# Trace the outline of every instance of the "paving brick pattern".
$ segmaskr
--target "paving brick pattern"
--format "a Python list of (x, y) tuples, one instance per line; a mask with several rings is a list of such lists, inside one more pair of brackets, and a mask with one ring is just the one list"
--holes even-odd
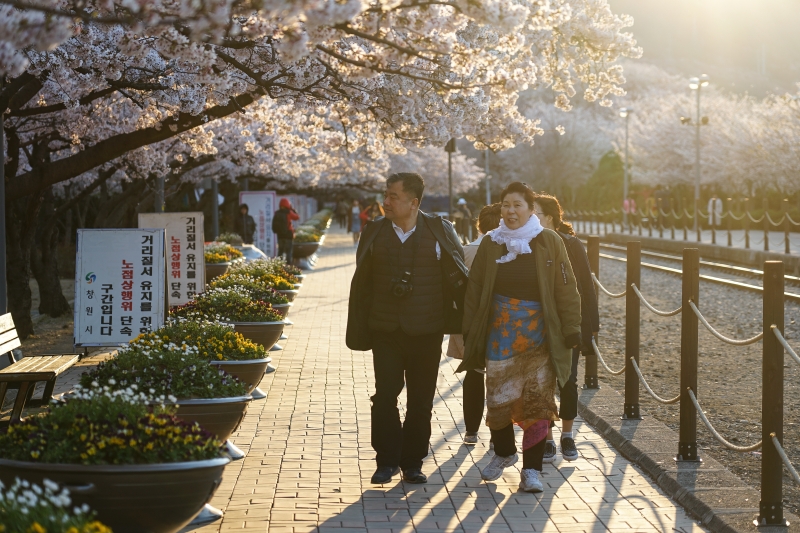
[[(316, 269), (306, 279), (289, 317), (296, 324), (287, 330), (289, 339), (280, 343), (285, 350), (271, 353), (278, 372), (266, 375), (260, 386), (268, 398), (252, 402), (241, 427), (232, 439), (248, 456), (229, 465), (211, 504), (225, 511), (224, 519), (190, 532), (216, 533), (233, 531), (347, 533), (397, 533), (454, 531), (502, 533), (519, 532), (685, 532), (704, 531), (650, 481), (578, 418), (575, 427), (580, 460), (544, 466), (544, 494), (518, 492), (520, 461), (496, 482), (482, 483), (479, 470), (491, 459), (488, 428), (481, 428), (479, 444), (472, 449), (461, 444), (464, 432), (460, 376), (454, 373), (455, 362), (442, 357), (433, 414), (432, 452), (422, 466), (430, 481), (424, 485), (405, 484), (397, 477), (383, 487), (369, 484), (375, 465), (370, 440), (370, 396), (374, 389), (371, 353), (349, 351), (345, 345), (348, 292), (355, 265), (351, 236), (332, 229), (327, 238)], [(64, 378), (73, 384), (79, 368)]]

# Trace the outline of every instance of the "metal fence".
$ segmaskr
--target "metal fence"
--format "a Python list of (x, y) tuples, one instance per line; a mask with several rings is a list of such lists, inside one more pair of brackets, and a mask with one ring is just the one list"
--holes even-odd
[[(778, 260), (764, 262), (762, 332), (750, 338), (742, 339), (729, 338), (713, 328), (703, 314), (700, 296), (700, 258), (698, 249), (688, 248), (683, 250), (681, 307), (673, 310), (659, 310), (649, 302), (641, 292), (641, 242), (627, 242), (626, 286), (623, 292), (614, 293), (600, 283), (600, 244), (598, 236), (589, 236), (587, 241), (588, 255), (597, 291), (611, 298), (625, 298), (625, 366), (617, 371), (609, 367), (593, 339), (594, 353), (586, 356), (586, 388), (597, 388), (598, 361), (607, 373), (625, 376), (623, 419), (640, 419), (640, 384), (655, 401), (667, 405), (678, 405), (680, 419), (677, 461), (700, 461), (697, 446), (697, 422), (698, 416), (711, 435), (725, 447), (734, 451), (747, 452), (762, 448), (761, 479), (761, 497), (758, 520), (761, 525), (784, 525), (782, 477), (784, 464), (795, 482), (800, 485), (800, 476), (789, 460), (783, 448), (784, 351), (799, 365), (800, 357), (784, 338), (784, 264)], [(741, 346), (762, 342), (762, 423), (761, 440), (748, 446), (736, 446), (724, 438), (715, 428), (702, 409), (698, 387), (698, 333), (701, 325), (720, 341), (733, 346)], [(681, 316), (680, 389), (674, 397), (665, 399), (655, 394), (646, 379), (639, 359), (641, 306), (660, 317)]]
[[(585, 234), (596, 233), (625, 233), (642, 236), (687, 240), (690, 233), (697, 231), (696, 241), (701, 241), (702, 224), (697, 224), (697, 229), (693, 230), (695, 215), (685, 209), (675, 210), (674, 206), (667, 212), (659, 208), (640, 210), (627, 214), (627, 224), (623, 211), (618, 208), (604, 211), (582, 210), (571, 210), (565, 211), (568, 218)], [(763, 245), (763, 251), (769, 251), (772, 244), (777, 251), (782, 243), (785, 254), (791, 253), (791, 242), (790, 235), (792, 231), (800, 231), (800, 221), (795, 221), (790, 215), (784, 201), (779, 220), (772, 219), (765, 199), (762, 212), (759, 218), (753, 217), (748, 201), (745, 209), (737, 215), (733, 210), (729, 209), (718, 214), (714, 212), (706, 213), (701, 210), (697, 210), (700, 220), (709, 221), (707, 228), (711, 233), (711, 243), (716, 245), (719, 237), (726, 237), (728, 247), (733, 246), (735, 226), (742, 225), (744, 246), (748, 250), (753, 245)], [(783, 238), (777, 241), (770, 242), (770, 231), (783, 232)]]

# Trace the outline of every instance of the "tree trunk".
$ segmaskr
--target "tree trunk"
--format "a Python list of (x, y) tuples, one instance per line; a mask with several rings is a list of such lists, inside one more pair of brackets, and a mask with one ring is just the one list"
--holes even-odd
[(57, 222), (53, 217), (55, 211), (53, 194), (51, 188), (45, 193), (40, 211), (38, 227), (36, 234), (36, 247), (31, 255), (31, 270), (37, 281), (39, 287), (40, 297), (39, 314), (56, 317), (69, 313), (71, 309), (61, 287), (58, 263), (58, 252), (59, 232)]
[(29, 265), (35, 225), (37, 215), (41, 201), (41, 195), (33, 198), (28, 197), (6, 202), (8, 304), (20, 339), (24, 339), (34, 333), (31, 315), (32, 302), (31, 298)]

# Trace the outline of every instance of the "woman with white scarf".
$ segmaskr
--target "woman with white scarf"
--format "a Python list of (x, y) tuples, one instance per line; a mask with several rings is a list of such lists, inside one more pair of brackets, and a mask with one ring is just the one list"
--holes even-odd
[(569, 379), (571, 371), (572, 349), (580, 344), (580, 297), (564, 243), (555, 231), (544, 229), (534, 213), (535, 194), (524, 184), (516, 182), (507, 186), (501, 194), (501, 222), (499, 228), (488, 233), (481, 243), (471, 269), (465, 299), (463, 330), (465, 349), (464, 359), (458, 371), (486, 368), (487, 424), (491, 430), (495, 455), (482, 472), (483, 480), (490, 481), (500, 478), (504, 469), (518, 462), (513, 425), (523, 428), (523, 463), (520, 488), (531, 493), (544, 490), (540, 477), (547, 433), (551, 421), (559, 419), (554, 398), (557, 384), (563, 386)]

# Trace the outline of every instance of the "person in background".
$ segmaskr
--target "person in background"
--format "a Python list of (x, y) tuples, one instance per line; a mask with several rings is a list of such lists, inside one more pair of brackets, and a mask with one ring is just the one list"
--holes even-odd
[(353, 241), (354, 246), (358, 244), (361, 232), (364, 222), (361, 216), (362, 212), (360, 204), (358, 200), (354, 199), (348, 213), (348, 224), (349, 232), (352, 233)]
[[(592, 353), (592, 336), (596, 337), (600, 329), (598, 303), (591, 274), (588, 257), (582, 243), (576, 236), (571, 224), (563, 219), (563, 211), (557, 199), (550, 195), (542, 193), (536, 195), (534, 205), (534, 212), (543, 227), (557, 232), (564, 242), (577, 284), (581, 300), (581, 346), (572, 350), (572, 363), (569, 379), (560, 389), (560, 402), (559, 416), (562, 420), (561, 449), (562, 457), (569, 462), (579, 458), (573, 435), (573, 424), (577, 414), (578, 391), (577, 380), (577, 370), (580, 353)], [(556, 454), (556, 448), (551, 425), (548, 434), (543, 461), (547, 463), (553, 462)]]
[(249, 208), (247, 204), (240, 204), (240, 213), (236, 218), (234, 224), (234, 231), (242, 237), (244, 244), (252, 244), (256, 226), (253, 217), (249, 215)]
[[(475, 369), (466, 372), (463, 382), (463, 411), (465, 422), (465, 430), (464, 445), (477, 445), (478, 437), (478, 432), (483, 416), (485, 400), (484, 371), (480, 369)], [(464, 246), (465, 265), (470, 268), (483, 238), (485, 234), (499, 226), (501, 214), (500, 203), (496, 203), (482, 208), (479, 214), (478, 221), (479, 236), (475, 241)], [(449, 339), (447, 355), (456, 359), (463, 359), (464, 349), (463, 336), (459, 334), (452, 334)]]
[(627, 198), (623, 202), (623, 212), (627, 214), (628, 224), (633, 226), (637, 224), (637, 205), (635, 200), (633, 196), (629, 194)]
[(272, 230), (276, 235), (278, 243), (278, 256), (283, 256), (288, 264), (292, 264), (293, 258), (293, 248), (294, 230), (292, 222), (300, 219), (299, 215), (293, 208), (289, 199), (284, 198), (279, 201), (279, 210), (275, 212), (272, 224)]
[(348, 203), (341, 196), (338, 200), (336, 207), (336, 216), (339, 226), (339, 228), (343, 229), (347, 227), (347, 224), (349, 207)]
[[(368, 221), (373, 221), (381, 217), (386, 216), (383, 208), (379, 202), (375, 201), (371, 206), (368, 213)], [(363, 225), (362, 228), (363, 231)]]
[(470, 227), (472, 223), (472, 215), (467, 205), (467, 202), (465, 198), (460, 198), (457, 203), (456, 209), (454, 214), (456, 229), (463, 242), (469, 242), (470, 236)]
[(721, 221), (723, 213), (723, 204), (722, 199), (714, 195), (709, 200), (707, 207), (709, 228), (721, 227)]
[[(376, 453), (376, 469), (371, 479), (374, 484), (387, 483), (402, 470), (403, 480), (409, 483), (427, 483), (427, 477), (422, 471), (423, 459), (427, 456), (430, 446), (432, 412), (444, 335), (458, 332), (463, 312), (462, 302), (467, 275), (462, 248), (450, 222), (419, 211), (425, 182), (417, 173), (396, 173), (387, 178), (384, 205), (386, 216), (366, 225), (357, 251), (356, 268), (350, 291), (346, 337), (347, 346), (352, 350), (372, 350), (376, 392), (371, 398), (371, 443)], [(396, 400), (405, 386), (407, 398), (405, 421), (401, 422)]]
[(513, 181), (501, 193), (501, 224), (482, 240), (470, 271), (464, 306), (463, 332), (465, 343), (464, 359), (457, 372), (486, 367), (487, 424), (491, 431), (495, 455), (481, 473), (483, 480), (492, 481), (502, 477), (504, 469), (518, 462), (514, 423), (523, 429), (523, 462), (520, 489), (529, 492), (542, 492), (544, 487), (540, 478), (549, 423), (558, 419), (555, 398), (555, 387), (567, 385), (571, 371), (572, 349), (581, 344), (580, 296), (564, 243), (555, 231), (544, 229), (534, 213), (535, 193), (523, 183)]

